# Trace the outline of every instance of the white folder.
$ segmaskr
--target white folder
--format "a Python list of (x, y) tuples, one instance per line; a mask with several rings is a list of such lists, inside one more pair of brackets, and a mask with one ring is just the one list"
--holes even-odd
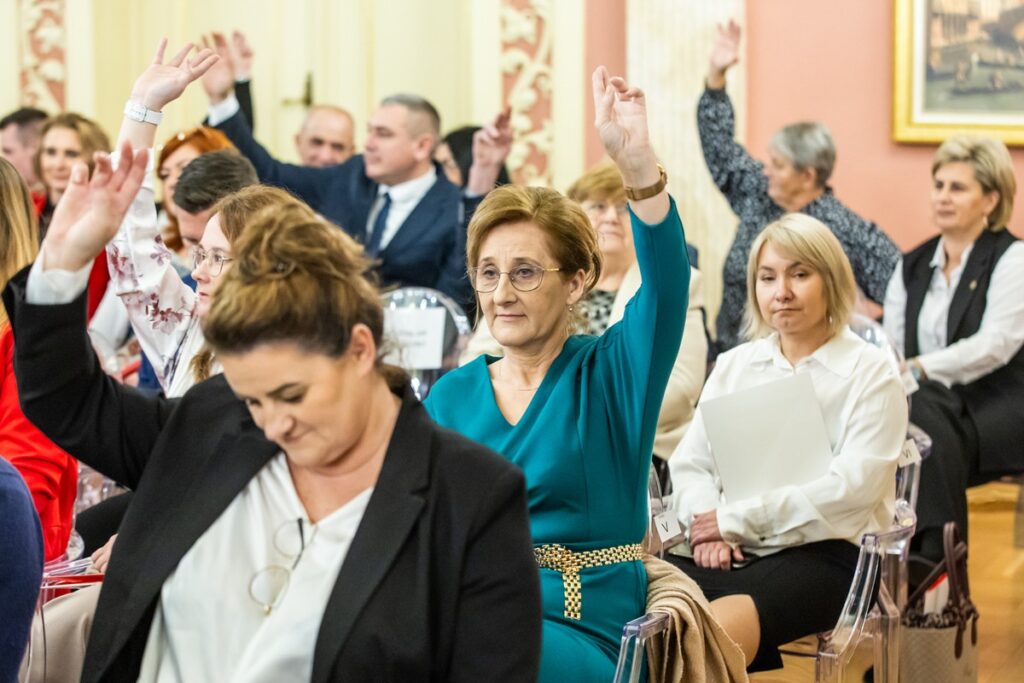
[(831, 448), (810, 374), (800, 374), (700, 403), (700, 407), (706, 431), (719, 475), (726, 502), (735, 502), (756, 496), (785, 485), (800, 485), (822, 476), (827, 472), (832, 457)]

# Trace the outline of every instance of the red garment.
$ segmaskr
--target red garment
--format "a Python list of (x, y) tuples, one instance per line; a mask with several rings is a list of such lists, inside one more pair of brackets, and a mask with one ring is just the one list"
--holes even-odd
[(31, 492), (36, 509), (40, 517), (43, 535), (45, 559), (49, 561), (64, 555), (74, 523), (73, 510), (77, 492), (78, 462), (58, 447), (29, 422), (21, 411), (13, 366), (14, 340), (9, 324), (4, 323), (0, 333), (0, 455), (13, 464), (25, 480)]
[(107, 256), (104, 250), (97, 257), (93, 265), (88, 282), (87, 307), (87, 317), (90, 320), (100, 304), (106, 292), (109, 280), (109, 271), (107, 263)]

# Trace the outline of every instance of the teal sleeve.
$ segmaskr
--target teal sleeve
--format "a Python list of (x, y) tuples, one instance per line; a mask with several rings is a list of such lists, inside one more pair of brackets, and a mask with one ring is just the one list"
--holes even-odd
[(673, 199), (668, 214), (659, 225), (644, 224), (631, 212), (632, 231), (642, 282), (641, 287), (627, 305), (622, 320), (608, 329), (599, 342), (595, 355), (593, 380), (599, 385), (595, 388), (603, 395), (604, 417), (618, 425), (608, 433), (610, 438), (621, 443), (612, 443), (615, 452), (648, 459), (653, 451), (654, 435), (665, 389), (680, 347), (687, 310), (690, 269), (682, 224)]

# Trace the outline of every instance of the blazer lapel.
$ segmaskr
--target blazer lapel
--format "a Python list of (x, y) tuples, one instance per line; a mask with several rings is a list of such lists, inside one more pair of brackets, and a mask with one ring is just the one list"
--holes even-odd
[(246, 414), (246, 422), (241, 433), (225, 433), (197, 470), (192, 482), (185, 491), (180, 509), (189, 511), (189, 515), (175, 515), (165, 519), (161, 527), (153, 530), (148, 551), (142, 558), (135, 582), (125, 603), (115, 644), (109, 651), (112, 656), (119, 652), (182, 558), (266, 463), (280, 450), (275, 444), (267, 440)]
[(402, 224), (382, 253), (393, 251), (399, 253), (416, 247), (426, 231), (439, 228), (446, 229), (454, 229), (450, 221), (444, 221), (444, 215), (452, 187), (450, 183), (444, 178), (443, 171), (438, 170), (438, 178)]
[(992, 233), (986, 230), (977, 239), (965, 265), (958, 285), (950, 305), (947, 324), (947, 343), (951, 343), (955, 339), (955, 335), (977, 291), (984, 288), (979, 288), (979, 278), (983, 277), (989, 270), (989, 264), (992, 257), (995, 244), (995, 240), (991, 239)]
[(430, 459), (426, 452), (434, 446), (424, 439), (427, 417), (423, 408), (407, 385), (404, 393), (402, 406), (375, 489), (339, 573), (324, 611), (315, 649), (311, 680), (315, 683), (327, 683), (337, 658), (362, 610), (392, 564), (418, 519), (425, 504), (424, 492), (429, 484), (428, 470)]

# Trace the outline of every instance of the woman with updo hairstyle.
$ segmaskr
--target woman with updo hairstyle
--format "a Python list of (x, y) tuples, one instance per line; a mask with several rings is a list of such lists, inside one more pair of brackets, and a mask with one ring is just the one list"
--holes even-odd
[(943, 526), (953, 520), (966, 538), (968, 527), (966, 487), (1024, 471), (1024, 273), (1024, 243), (1006, 229), (1012, 215), (1017, 184), (1011, 155), (1001, 140), (962, 134), (945, 141), (936, 151), (931, 170), (932, 222), (937, 234), (903, 256), (890, 281), (885, 302), (884, 327), (904, 356), (920, 387), (911, 397), (911, 420), (932, 437), (932, 455), (922, 462), (917, 533), (911, 544), (911, 558), (933, 563), (943, 558)]
[(540, 573), (544, 618), (540, 681), (549, 682), (612, 680), (623, 624), (644, 614), (649, 580), (641, 559), (641, 543), (648, 526), (647, 481), (662, 398), (680, 346), (686, 312), (689, 270), (681, 221), (666, 189), (666, 176), (649, 144), (644, 94), (600, 67), (592, 78), (600, 136), (623, 181), (631, 209), (630, 222), (642, 282), (619, 321), (598, 337), (589, 335), (579, 304), (601, 278), (603, 261), (597, 234), (582, 206), (552, 189), (506, 185), (490, 192), (475, 211), (468, 229), (467, 264), (481, 314), (503, 355), (484, 355), (443, 377), (431, 391), (425, 404), (436, 421), (497, 451), (523, 470), (527, 479), (534, 556)]
[[(832, 627), (838, 619), (854, 576), (862, 535), (888, 530), (894, 520), (896, 466), (907, 429), (907, 406), (901, 382), (882, 351), (859, 338), (847, 327), (857, 294), (852, 268), (839, 240), (822, 222), (804, 213), (790, 213), (769, 224), (753, 242), (747, 267), (746, 342), (720, 355), (706, 383), (690, 428), (670, 460), (675, 508), (689, 542), (671, 549), (669, 559), (701, 587), (721, 625), (743, 651), (751, 672), (782, 667), (778, 646)], [(810, 378), (817, 404), (800, 417), (801, 421), (822, 420), (830, 455), (825, 473), (809, 473), (804, 482), (762, 487), (756, 495), (728, 497), (703, 416), (706, 402), (804, 374)], [(759, 458), (759, 441), (748, 443), (751, 462)], [(741, 432), (749, 439), (758, 439), (757, 433)], [(745, 416), (736, 415), (738, 431)]]
[(225, 372), (195, 386), (180, 399), (156, 399), (114, 382), (101, 372), (85, 340), (81, 300), (61, 305), (35, 301), (50, 269), (74, 270), (98, 224), (119, 223), (145, 171), (145, 151), (113, 173), (105, 162), (91, 184), (76, 185), (67, 211), (57, 210), (45, 259), (4, 292), (18, 339), (34, 350), (17, 358), (18, 381), (33, 388), (25, 413), (60, 444), (72, 445), (82, 461), (135, 490), (101, 589), (81, 681), (121, 680), (514, 681), (536, 681), (540, 638), (540, 594), (530, 546), (524, 481), (521, 471), (485, 448), (434, 424), (403, 374), (381, 363), (383, 313), (378, 290), (367, 278), (370, 264), (354, 241), (298, 203), (270, 208), (247, 221), (204, 323), (205, 336)]

